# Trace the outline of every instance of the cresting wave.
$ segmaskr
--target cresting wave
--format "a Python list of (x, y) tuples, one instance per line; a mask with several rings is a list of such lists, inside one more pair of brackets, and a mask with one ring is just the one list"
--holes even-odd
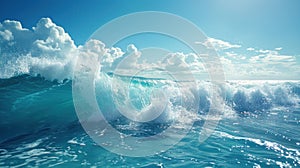
[[(273, 110), (280, 109), (292, 110), (294, 108), (298, 108), (300, 104), (300, 81), (276, 81), (272, 80), (268, 81), (249, 80), (247, 81), (227, 81), (224, 86), (222, 86), (221, 91), (223, 96), (221, 102), (225, 104), (221, 110), (224, 117), (231, 117), (235, 114), (260, 114), (264, 112), (269, 112)], [(114, 104), (114, 98), (119, 97), (114, 94), (112, 90), (118, 90), (123, 102), (132, 101), (133, 105), (138, 109), (142, 109), (144, 107), (149, 105), (151, 91), (156, 88), (162, 88), (166, 94), (171, 94), (170, 103), (174, 105), (179, 103), (180, 100), (187, 104), (188, 100), (183, 99), (193, 95), (197, 95), (199, 99), (198, 112), (199, 114), (204, 115), (208, 112), (212, 101), (217, 101), (212, 99), (211, 89), (212, 85), (210, 81), (198, 80), (196, 88), (190, 88), (186, 93), (180, 93), (176, 85), (170, 85), (170, 81), (163, 79), (136, 77), (118, 76), (118, 81), (113, 81), (119, 83), (118, 88), (110, 88), (114, 77), (112, 74), (102, 74), (100, 80), (97, 81), (96, 87), (97, 95), (99, 95), (99, 103), (101, 103), (101, 98), (105, 95), (116, 96), (114, 97), (106, 97), (105, 101), (111, 102), (107, 104)], [(129, 88), (129, 95), (117, 89), (123, 88), (121, 87)], [(189, 81), (184, 81), (185, 83), (189, 83)], [(182, 98), (182, 94), (186, 95)]]
[[(26, 75), (0, 80), (1, 102), (0, 117), (6, 120), (0, 123), (1, 133), (1, 141), (13, 136), (26, 132), (30, 133), (48, 128), (57, 128), (71, 124), (77, 121), (77, 117), (73, 105), (71, 89), (71, 81), (64, 81), (63, 83), (51, 82), (41, 77), (34, 77)], [(222, 110), (222, 117), (234, 117), (238, 114), (267, 114), (277, 109), (290, 111), (294, 108), (299, 108), (300, 100), (300, 81), (227, 81), (225, 87), (222, 88), (224, 95), (223, 99), (226, 106)], [(167, 122), (173, 119), (177, 112), (184, 111), (178, 104), (183, 101), (189, 102), (183, 99), (182, 95), (178, 90), (176, 85), (170, 85), (170, 81), (161, 79), (143, 78), (136, 78), (129, 83), (132, 87), (127, 98), (131, 99), (134, 108), (139, 110), (147, 107), (156, 108), (150, 106), (151, 92), (154, 88), (164, 87), (164, 90), (171, 95), (165, 111), (155, 122)], [(123, 103), (128, 101), (122, 96), (113, 96), (117, 88), (111, 88), (112, 75), (107, 73), (101, 75), (101, 80), (97, 80), (96, 85), (97, 101), (102, 111), (109, 121), (115, 121), (121, 116), (115, 103)], [(197, 92), (199, 96), (199, 103), (198, 108), (199, 120), (203, 119), (208, 111), (212, 100), (209, 89), (211, 85), (209, 81), (197, 81), (197, 87), (188, 93)], [(122, 80), (123, 83), (119, 82), (120, 85), (124, 84), (128, 85), (128, 77), (119, 77), (118, 80)], [(187, 121), (194, 120), (193, 116), (187, 116)], [(161, 104), (153, 104), (160, 108)], [(19, 127), (14, 127), (17, 125), (23, 125)]]

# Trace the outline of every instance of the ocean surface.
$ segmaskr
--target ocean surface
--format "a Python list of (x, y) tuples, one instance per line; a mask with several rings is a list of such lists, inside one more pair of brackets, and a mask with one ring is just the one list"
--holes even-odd
[[(160, 167), (300, 167), (300, 81), (227, 81), (222, 89), (224, 93), (223, 99), (225, 106), (222, 110), (222, 116), (213, 134), (205, 141), (201, 143), (197, 140), (204, 123), (204, 119), (200, 117), (195, 119), (192, 129), (182, 140), (167, 151), (146, 157), (132, 157), (117, 155), (106, 150), (94, 142), (83, 129), (77, 117), (72, 98), (72, 80), (58, 81), (49, 81), (40, 76), (20, 75), (0, 80), (0, 167), (145, 167), (149, 168)], [(150, 136), (159, 131), (163, 131), (165, 127), (157, 127), (163, 125), (169, 125), (177, 111), (172, 109), (158, 121), (145, 125), (139, 125), (133, 122), (126, 121), (119, 115), (111, 113), (115, 108), (110, 97), (105, 95), (112, 95), (104, 83), (112, 76), (103, 73), (100, 83), (96, 84), (97, 100), (100, 108), (111, 124), (121, 132), (129, 135), (144, 136)], [(132, 84), (133, 88), (139, 88), (130, 92), (130, 96), (137, 110), (149, 105), (149, 88), (165, 86), (166, 82), (159, 79), (136, 78)], [(212, 101), (210, 94), (208, 81), (197, 81), (198, 87), (195, 89), (199, 96), (199, 115), (205, 116)], [(177, 96), (175, 91), (170, 105), (175, 106)], [(119, 76), (118, 80), (126, 81)], [(169, 85), (165, 90), (171, 90)], [(113, 96), (117, 99), (123, 99), (117, 96)]]

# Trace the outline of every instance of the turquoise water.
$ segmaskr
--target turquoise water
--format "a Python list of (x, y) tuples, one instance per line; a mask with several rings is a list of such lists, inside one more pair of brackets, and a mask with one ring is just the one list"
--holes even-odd
[[(51, 82), (39, 77), (34, 77), (28, 75), (24, 75), (0, 80), (0, 167), (90, 167), (94, 166), (99, 167), (271, 167), (300, 167), (300, 110), (299, 105), (300, 101), (300, 81), (228, 81), (223, 89), (225, 94), (224, 99), (226, 106), (221, 120), (212, 135), (201, 144), (198, 140), (199, 134), (204, 122), (201, 118), (195, 122), (192, 128), (185, 138), (169, 150), (152, 156), (138, 158), (117, 155), (104, 149), (93, 141), (85, 132), (79, 122), (74, 108), (72, 96), (72, 81), (67, 80), (63, 82)], [(144, 136), (152, 135), (158, 124), (168, 124), (167, 119), (139, 127), (137, 131), (131, 127), (124, 127), (133, 124), (127, 121), (123, 121), (118, 115), (110, 116), (108, 109), (114, 108), (108, 97), (99, 95), (110, 92), (104, 88), (105, 80), (97, 84), (98, 102), (111, 124), (124, 133), (133, 134)], [(150, 79), (140, 78), (132, 84), (139, 89), (131, 91), (130, 97), (145, 96), (147, 92), (144, 88), (156, 87), (160, 87), (159, 79)], [(199, 81), (197, 90), (200, 98), (199, 107), (199, 114), (205, 115), (210, 105), (210, 94), (207, 88), (209, 82)], [(146, 97), (143, 104), (138, 104), (142, 101), (135, 101), (137, 110), (150, 103)], [(159, 127), (161, 132), (165, 127)]]

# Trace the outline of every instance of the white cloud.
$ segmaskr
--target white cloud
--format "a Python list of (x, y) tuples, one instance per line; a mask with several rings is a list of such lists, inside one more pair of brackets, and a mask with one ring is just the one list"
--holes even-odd
[[(91, 40), (83, 46), (76, 46), (68, 33), (66, 33), (62, 27), (58, 26), (48, 18), (42, 18), (32, 30), (27, 29), (22, 27), (21, 23), (16, 21), (5, 21), (0, 24), (0, 78), (7, 78), (21, 74), (30, 74), (34, 75), (39, 74), (50, 80), (56, 79), (58, 80), (71, 79), (77, 57), (78, 55), (93, 58), (88, 60), (93, 64), (101, 62), (101, 70), (106, 72), (113, 71), (117, 68), (119, 73), (130, 74), (135, 73), (141, 69), (161, 68), (180, 73), (185, 74), (185, 73), (202, 74), (206, 73), (201, 57), (193, 53), (186, 54), (184, 53), (170, 53), (163, 59), (159, 58), (155, 61), (150, 62), (148, 58), (143, 56), (143, 50), (140, 51), (132, 44), (127, 47), (127, 51), (123, 51), (119, 48), (106, 48), (103, 42), (96, 40)], [(299, 78), (300, 69), (295, 56), (282, 54), (282, 48), (277, 48), (270, 50), (247, 48), (247, 51), (256, 51), (243, 53), (238, 50), (231, 50), (229, 49), (239, 48), (242, 46), (213, 38), (209, 38), (205, 43), (195, 42), (208, 47), (215, 47), (218, 51), (223, 50), (220, 60), (224, 67), (224, 71), (229, 79), (266, 79), (295, 78)], [(213, 68), (217, 60), (212, 60), (207, 57), (210, 62), (205, 63)]]
[(254, 51), (255, 49), (251, 47), (250, 47), (245, 50), (249, 51)]
[(121, 63), (118, 62), (120, 66), (119, 65), (118, 69), (127, 70), (139, 69), (142, 65), (138, 63), (139, 60), (141, 56), (141, 52), (132, 44), (131, 44), (127, 46), (127, 52), (124, 56)]
[(230, 52), (225, 52), (225, 55), (230, 58), (234, 59), (238, 59), (239, 57), (240, 56), (236, 53), (232, 51)]
[(206, 38), (208, 39), (204, 42), (203, 43), (199, 42), (194, 42), (197, 44), (201, 44), (209, 48), (215, 47), (214, 48), (217, 50), (225, 50), (235, 48), (240, 48), (241, 46), (242, 45), (233, 44), (229, 43), (229, 42), (218, 39), (212, 38)]
[(1, 38), (0, 39), (4, 40), (9, 41), (13, 40), (13, 37), (12, 32), (11, 32), (8, 30), (3, 30), (5, 31), (0, 31), (0, 36)]
[(268, 54), (266, 55), (262, 55), (254, 56), (249, 59), (250, 62), (255, 63), (274, 64), (283, 64), (287, 62), (295, 62), (296, 60), (294, 56), (282, 55), (274, 55)]
[(227, 56), (231, 54), (225, 53), (226, 57), (222, 57), (222, 63), (224, 67), (225, 72), (228, 78), (239, 79), (297, 79), (300, 72), (297, 66), (296, 56), (287, 55), (279, 53), (279, 50), (265, 50), (261, 49), (256, 51), (256, 53), (260, 53), (258, 55), (248, 56), (247, 57), (239, 55), (238, 53), (234, 53), (239, 56), (231, 57)]
[(264, 54), (272, 52), (271, 50), (266, 50), (260, 49), (256, 51), (256, 52)]
[(48, 18), (42, 18), (32, 30), (22, 28), (21, 22), (7, 20), (0, 24), (0, 55), (1, 53), (0, 62), (0, 78), (5, 78), (24, 73), (39, 74), (52, 80), (55, 79), (62, 80), (65, 78), (69, 78), (72, 74), (72, 67), (74, 60), (74, 56), (77, 48), (70, 36), (66, 33), (62, 27), (56, 25)]

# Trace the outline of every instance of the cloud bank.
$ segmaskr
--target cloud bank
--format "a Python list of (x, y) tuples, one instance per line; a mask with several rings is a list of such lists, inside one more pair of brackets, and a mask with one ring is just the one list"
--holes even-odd
[(17, 21), (11, 21), (7, 20), (0, 24), (0, 48), (1, 46), (0, 55), (1, 53), (0, 62), (0, 78), (7, 78), (21, 74), (39, 74), (51, 80), (56, 79), (60, 80), (71, 77), (72, 71), (73, 58), (72, 55), (76, 52), (77, 48), (69, 35), (65, 32), (63, 28), (56, 25), (48, 18), (42, 18), (32, 30), (27, 29), (22, 27), (21, 23)]
[[(41, 18), (33, 29), (23, 28), (20, 22), (7, 20), (0, 23), (0, 78), (8, 78), (23, 74), (40, 75), (50, 80), (58, 80), (71, 79), (73, 71), (78, 55), (91, 55), (92, 52), (100, 63), (101, 70), (108, 72), (118, 68), (118, 73), (127, 73), (141, 68), (148, 69), (159, 67), (160, 68), (174, 68), (183, 73), (188, 70), (182, 67), (188, 66), (190, 72), (197, 75), (206, 73), (201, 58), (193, 53), (170, 53), (165, 56), (163, 60), (160, 59), (156, 62), (150, 62), (143, 55), (143, 51), (138, 49), (132, 44), (128, 46), (126, 51), (122, 51), (121, 49), (116, 47), (110, 48), (105, 47), (105, 44), (97, 40), (90, 40), (83, 46), (76, 46), (68, 33), (61, 27), (52, 22), (50, 18)], [(218, 39), (213, 38), (209, 38), (203, 45), (209, 48), (214, 47), (219, 53), (227, 79), (299, 79), (299, 63), (297, 63), (296, 56), (282, 54), (282, 48), (279, 47), (272, 50), (258, 49), (251, 47), (246, 47)]]
[(261, 80), (265, 79), (278, 80), (292, 80), (299, 79), (299, 75), (300, 71), (299, 64), (297, 61), (297, 57), (292, 55), (282, 54), (281, 51), (282, 48), (276, 48), (272, 50), (256, 49), (250, 47), (246, 48), (246, 52), (241, 51), (221, 52), (220, 54), (221, 58), (225, 71), (226, 75), (233, 79), (254, 79)]

